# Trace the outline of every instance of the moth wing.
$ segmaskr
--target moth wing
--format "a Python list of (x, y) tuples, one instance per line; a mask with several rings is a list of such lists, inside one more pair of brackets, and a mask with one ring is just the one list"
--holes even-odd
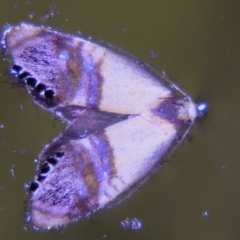
[(58, 106), (75, 105), (85, 107), (91, 107), (110, 112), (122, 114), (139, 114), (145, 108), (150, 106), (160, 99), (164, 99), (172, 97), (172, 93), (163, 83), (162, 76), (158, 79), (149, 73), (149, 69), (139, 61), (119, 50), (92, 42), (80, 37), (76, 37), (42, 27), (38, 27), (28, 24), (23, 24), (16, 27), (12, 27), (7, 30), (4, 35), (4, 44), (11, 56), (15, 70), (22, 82), (26, 83), (28, 91), (32, 96), (37, 104), (46, 109), (54, 111)]
[(141, 116), (137, 116), (128, 120), (106, 128), (105, 133), (113, 152), (113, 160), (116, 173), (110, 180), (104, 181), (101, 193), (99, 197), (99, 203), (101, 206), (107, 203), (116, 197), (141, 179), (142, 179), (158, 164), (164, 159), (163, 157), (171, 145), (176, 136), (177, 131), (174, 125), (164, 120), (157, 124), (146, 119)]

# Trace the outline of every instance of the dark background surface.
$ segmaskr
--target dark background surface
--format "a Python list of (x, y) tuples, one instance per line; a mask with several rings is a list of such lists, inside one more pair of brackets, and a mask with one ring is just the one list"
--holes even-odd
[[(240, 126), (240, 113), (239, 109), (240, 97), (240, 0), (187, 0), (183, 1), (161, 0), (127, 0), (115, 1), (111, 0), (53, 1), (21, 0), (17, 1), (1, 0), (0, 24), (17, 24), (22, 21), (46, 25), (67, 32), (75, 34), (79, 31), (85, 36), (106, 41), (125, 50), (141, 59), (159, 71), (164, 70), (168, 75), (172, 79), (196, 101), (206, 101), (209, 105), (206, 115), (196, 122), (189, 136), (166, 164), (149, 179), (132, 197), (116, 207), (103, 209), (88, 217), (57, 231), (40, 232), (24, 226), (24, 209), (26, 197), (23, 185), (30, 181), (35, 169), (34, 161), (43, 145), (51, 140), (64, 126), (57, 120), (52, 119), (51, 115), (33, 104), (23, 89), (10, 87), (11, 78), (6, 74), (9, 63), (2, 58), (0, 65), (0, 112), (0, 122), (4, 127), (0, 128), (0, 239), (42, 239), (110, 239), (193, 240), (207, 239), (230, 240), (240, 239)], [(121, 227), (120, 222), (127, 217), (136, 217), (142, 221), (143, 227), (139, 231), (127, 230)]]

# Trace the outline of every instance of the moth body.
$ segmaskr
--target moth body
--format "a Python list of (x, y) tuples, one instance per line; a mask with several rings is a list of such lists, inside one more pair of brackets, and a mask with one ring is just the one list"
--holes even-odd
[(176, 143), (179, 138), (184, 137), (197, 116), (198, 111), (194, 102), (163, 75), (156, 76), (146, 66), (141, 64), (136, 60), (113, 49), (87, 40), (43, 27), (38, 27), (28, 24), (21, 25), (7, 29), (4, 34), (4, 46), (12, 61), (12, 71), (24, 84), (35, 103), (56, 115), (68, 124), (66, 130), (44, 147), (38, 158), (37, 170), (29, 189), (30, 195), (29, 214), (31, 220), (35, 227), (48, 229), (66, 224), (90, 213), (106, 205), (149, 174), (155, 167), (164, 162), (164, 157)]

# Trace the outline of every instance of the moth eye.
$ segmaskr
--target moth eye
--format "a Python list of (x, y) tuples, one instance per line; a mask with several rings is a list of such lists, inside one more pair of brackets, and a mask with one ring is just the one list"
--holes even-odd
[(40, 171), (41, 174), (44, 174), (49, 172), (50, 171), (50, 167), (48, 163), (44, 163), (41, 168)]
[(30, 73), (26, 72), (24, 72), (19, 75), (17, 76), (22, 80), (23, 80), (27, 78), (28, 77), (30, 77)]
[(64, 152), (56, 152), (56, 156), (59, 158), (63, 157), (64, 156)]
[(18, 65), (13, 65), (12, 67), (12, 71), (18, 73), (22, 70), (22, 67)]
[(44, 180), (45, 180), (46, 176), (44, 176), (40, 174), (37, 178), (38, 181), (40, 182)]
[(53, 157), (49, 157), (48, 159), (47, 157), (47, 162), (53, 165), (56, 165), (58, 161), (57, 159)]
[(31, 77), (28, 77), (30, 78), (26, 78), (28, 79), (26, 80), (28, 85), (32, 87), (32, 88), (36, 88), (35, 87), (37, 83), (37, 80), (35, 78)]
[(35, 89), (37, 92), (41, 92), (41, 91), (46, 89), (46, 88), (45, 84), (39, 83), (35, 88)]
[(36, 191), (38, 189), (39, 185), (37, 182), (32, 182), (30, 185), (29, 190), (32, 191)]
[(46, 90), (45, 93), (44, 93), (46, 98), (51, 99), (52, 99), (54, 95), (54, 91), (50, 89), (51, 90)]

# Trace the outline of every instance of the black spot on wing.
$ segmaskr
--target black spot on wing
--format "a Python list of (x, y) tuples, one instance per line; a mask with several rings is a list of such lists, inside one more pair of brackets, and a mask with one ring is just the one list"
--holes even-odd
[(34, 192), (35, 191), (38, 189), (39, 185), (37, 182), (32, 182), (29, 187), (29, 190)]

